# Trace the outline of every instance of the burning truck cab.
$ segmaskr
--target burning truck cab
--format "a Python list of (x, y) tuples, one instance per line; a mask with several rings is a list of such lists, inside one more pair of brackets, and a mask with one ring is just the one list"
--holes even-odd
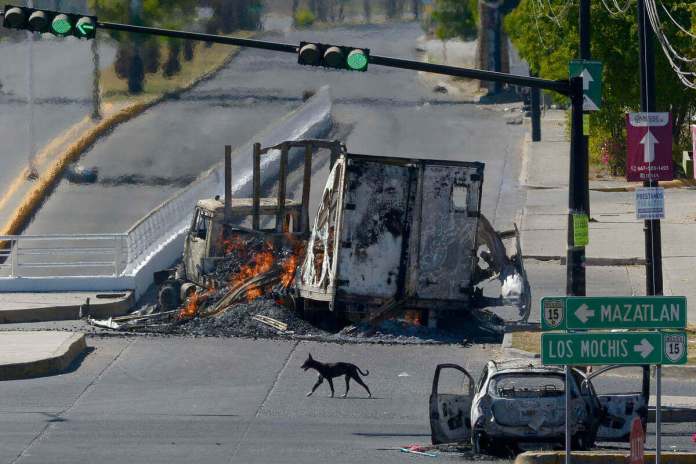
[[(163, 310), (175, 309), (197, 294), (228, 285), (240, 289), (241, 279), (259, 279), (257, 275), (277, 270), (284, 291), (307, 318), (374, 322), (407, 310), (419, 311), (432, 322), (441, 314), (470, 311), (478, 304), (517, 304), (524, 320), (529, 312), (529, 288), (522, 263), (518, 233), (496, 233), (480, 211), (484, 169), (484, 163), (458, 161), (372, 156), (352, 154), (339, 141), (302, 140), (286, 142), (262, 149), (259, 144), (254, 145), (252, 198), (231, 198), (229, 166), (231, 160), (226, 159), (225, 198), (198, 200), (185, 242), (182, 262), (176, 269), (157, 272), (154, 281), (160, 285), (159, 304)], [(308, 211), (312, 177), (312, 163), (320, 151), (330, 153), (329, 173), (311, 228)], [(497, 278), (502, 282), (501, 298), (484, 298), (477, 284)], [(270, 173), (278, 194), (272, 198), (262, 198), (261, 166)], [(300, 186), (289, 183), (289, 178), (301, 184), (301, 200), (287, 198), (285, 190)], [(517, 238), (516, 253), (509, 257), (502, 239)], [(252, 297), (278, 291), (252, 286)], [(304, 176), (289, 176), (291, 169), (303, 165)], [(261, 253), (271, 253), (269, 266), (260, 264)], [(191, 310), (191, 315), (202, 315), (206, 312), (202, 308)], [(221, 281), (221, 276), (235, 283)]]

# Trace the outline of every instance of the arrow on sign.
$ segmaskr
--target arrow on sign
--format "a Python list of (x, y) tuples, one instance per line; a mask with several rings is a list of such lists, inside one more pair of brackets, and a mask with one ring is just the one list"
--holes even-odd
[(88, 35), (88, 32), (92, 31), (94, 29), (94, 25), (87, 23), (83, 23), (85, 24), (79, 24), (78, 23), (77, 28), (82, 35)]
[(588, 111), (595, 111), (599, 110), (599, 108), (592, 99), (591, 99), (585, 94), (583, 97), (583, 110)]
[(659, 142), (648, 128), (647, 132), (640, 142), (644, 147), (644, 157), (643, 161), (646, 163), (650, 163), (654, 162), (655, 158), (655, 145), (660, 143)]
[(593, 310), (589, 310), (588, 306), (584, 304), (583, 304), (575, 311), (575, 315), (582, 323), (586, 323), (589, 319), (590, 317), (594, 317), (595, 313), (595, 311)]
[(643, 338), (640, 343), (639, 345), (635, 345), (634, 347), (634, 351), (640, 353), (643, 358), (647, 358), (652, 352), (654, 348), (647, 339)]
[(586, 68), (583, 68), (583, 70), (581, 74), (581, 76), (583, 79), (583, 90), (589, 90), (590, 84), (590, 83), (594, 81), (593, 77), (592, 76)]

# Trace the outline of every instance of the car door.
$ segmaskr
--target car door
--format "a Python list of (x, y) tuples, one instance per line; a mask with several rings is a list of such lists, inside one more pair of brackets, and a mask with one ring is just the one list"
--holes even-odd
[[(601, 406), (601, 420), (596, 440), (600, 442), (629, 442), (631, 428), (634, 418), (639, 418), (643, 424), (647, 424), (649, 393), (643, 389), (641, 375), (642, 367), (614, 366), (608, 366), (588, 375), (588, 380), (592, 385)], [(635, 376), (611, 376), (605, 374), (617, 368), (636, 370)]]
[(461, 442), (469, 442), (471, 438), (471, 422), (470, 415), (474, 392), (474, 381), (470, 374), (461, 366), (454, 364), (440, 364), (436, 368), (433, 380), (429, 406), (432, 441), (433, 444)]

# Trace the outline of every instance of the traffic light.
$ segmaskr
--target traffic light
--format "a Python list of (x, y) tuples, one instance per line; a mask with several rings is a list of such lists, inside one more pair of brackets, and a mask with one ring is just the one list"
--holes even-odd
[(3, 27), (30, 31), (42, 33), (51, 33), (57, 36), (67, 36), (71, 35), (80, 38), (93, 39), (95, 35), (97, 24), (97, 18), (93, 16), (78, 15), (74, 14), (47, 10), (42, 10), (10, 5), (6, 5), (4, 11)]
[(298, 54), (298, 64), (318, 66), (356, 71), (366, 71), (369, 63), (369, 49), (365, 49), (350, 47), (323, 44), (319, 43), (301, 42)]

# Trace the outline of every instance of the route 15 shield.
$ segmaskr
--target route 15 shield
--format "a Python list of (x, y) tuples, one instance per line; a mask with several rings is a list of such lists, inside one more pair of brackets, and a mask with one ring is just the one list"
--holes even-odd
[(545, 328), (552, 330), (562, 328), (565, 313), (564, 300), (557, 298), (550, 298), (546, 297), (541, 300), (542, 311), (542, 315)]
[(663, 334), (664, 346), (664, 355), (675, 364), (677, 362), (686, 356), (686, 345), (687, 343), (685, 334)]

